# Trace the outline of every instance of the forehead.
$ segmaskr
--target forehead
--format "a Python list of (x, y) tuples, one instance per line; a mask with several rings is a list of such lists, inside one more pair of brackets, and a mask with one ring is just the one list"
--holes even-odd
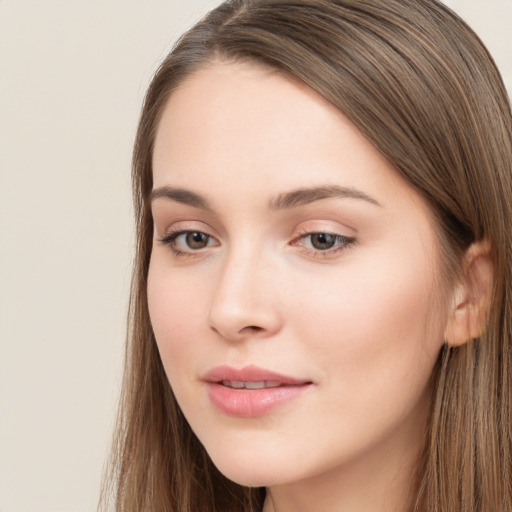
[(329, 104), (323, 97), (298, 80), (270, 68), (258, 64), (246, 63), (219, 62), (210, 64), (189, 75), (172, 94), (164, 109), (157, 133), (155, 157), (162, 148), (162, 143), (167, 146), (180, 138), (181, 142), (194, 134), (194, 142), (204, 142), (207, 136), (216, 141), (217, 146), (232, 144), (232, 150), (236, 151), (236, 142), (246, 143), (248, 139), (270, 148), (277, 132), (284, 129), (279, 135), (282, 144), (299, 136), (299, 132), (313, 132), (331, 116), (341, 116), (340, 112)]
[(299, 81), (259, 65), (223, 62), (210, 65), (190, 75), (171, 96), (165, 107), (158, 127), (153, 158), (156, 180), (163, 168), (175, 175), (192, 174), (200, 168), (205, 180), (207, 172), (218, 175), (223, 170), (234, 168), (246, 172), (257, 169), (260, 178), (293, 173), (309, 164), (314, 175), (316, 165), (342, 158), (345, 167), (356, 167), (368, 160), (393, 170), (392, 166), (361, 135), (342, 113), (316, 92)]
[(221, 62), (212, 64), (193, 73), (171, 95), (164, 109), (157, 131), (153, 159), (154, 188), (172, 186), (191, 189), (206, 197), (216, 195), (219, 201), (227, 201), (229, 196), (234, 194), (242, 201), (257, 197), (266, 202), (271, 195), (298, 188), (331, 185), (360, 189), (388, 208), (410, 208), (411, 202), (428, 215), (426, 204), (403, 179), (389, 161), (378, 152), (340, 111), (314, 90), (297, 80), (265, 67), (248, 63)]

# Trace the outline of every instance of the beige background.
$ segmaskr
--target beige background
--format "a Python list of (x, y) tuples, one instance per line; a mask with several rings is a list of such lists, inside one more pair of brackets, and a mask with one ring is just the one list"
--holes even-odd
[[(141, 100), (150, 76), (174, 37), (217, 2), (213, 0), (110, 0), (57, 1), (0, 0), (0, 439), (0, 512), (86, 512), (95, 510), (103, 463), (107, 452), (119, 385), (132, 246), (132, 231), (129, 182), (130, 153)], [(512, 91), (512, 0), (452, 0), (449, 4), (471, 23), (490, 47)]]

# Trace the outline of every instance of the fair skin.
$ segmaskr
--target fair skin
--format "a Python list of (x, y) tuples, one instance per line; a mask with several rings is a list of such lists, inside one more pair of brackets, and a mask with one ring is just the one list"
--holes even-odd
[[(439, 285), (440, 265), (435, 224), (425, 202), (339, 111), (310, 89), (286, 77), (251, 64), (215, 63), (192, 74), (169, 98), (157, 131), (153, 162), (154, 182), (152, 207), (155, 235), (148, 280), (149, 311), (160, 354), (173, 391), (190, 425), (221, 472), (238, 484), (268, 487), (264, 512), (403, 511), (421, 448), (430, 396), (429, 379), (448, 328), (452, 330), (453, 290)], [(212, 387), (205, 377), (214, 368), (226, 365), (237, 370), (255, 366), (298, 380), (300, 393), (268, 410), (249, 405), (243, 412), (220, 408), (208, 391)], [(238, 393), (250, 404), (255, 391), (227, 389), (229, 398)], [(282, 196), (306, 189), (316, 189), (307, 195)], [(216, 383), (215, 387), (232, 387), (234, 382)]]

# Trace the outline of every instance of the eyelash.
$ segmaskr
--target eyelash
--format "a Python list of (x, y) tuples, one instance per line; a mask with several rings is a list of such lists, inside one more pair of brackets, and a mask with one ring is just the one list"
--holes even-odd
[[(323, 250), (307, 248), (301, 249), (310, 256), (317, 258), (325, 258), (332, 257), (354, 245), (357, 242), (355, 238), (325, 231), (308, 231), (301, 234), (290, 243), (291, 246), (297, 246), (299, 242), (315, 235), (325, 235), (334, 238), (334, 247)], [(176, 230), (159, 239), (159, 242), (168, 247), (176, 257), (194, 257), (199, 255), (202, 251), (202, 249), (184, 251), (177, 248), (176, 243), (177, 238), (183, 235), (194, 234), (200, 234), (208, 237), (208, 241), (214, 237), (200, 230)]]

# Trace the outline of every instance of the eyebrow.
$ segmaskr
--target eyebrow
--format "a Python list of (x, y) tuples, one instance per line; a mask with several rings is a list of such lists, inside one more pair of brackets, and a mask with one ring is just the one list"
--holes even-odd
[(205, 198), (196, 193), (186, 189), (176, 188), (168, 186), (164, 186), (153, 190), (150, 195), (149, 200), (152, 202), (160, 198), (165, 198), (194, 207), (206, 210), (212, 210)]
[(375, 199), (360, 190), (353, 188), (344, 187), (336, 185), (323, 186), (308, 188), (301, 188), (290, 192), (279, 194), (276, 198), (269, 201), (268, 208), (273, 211), (292, 208), (324, 199), (337, 198), (347, 198), (361, 200), (365, 201), (373, 205), (381, 207), (380, 203)]
[[(306, 188), (302, 188), (281, 194), (270, 200), (267, 205), (270, 211), (275, 211), (292, 208), (312, 203), (320, 200), (334, 198), (347, 198), (361, 200), (365, 201), (373, 205), (381, 207), (381, 204), (375, 199), (360, 190), (336, 185), (323, 186)], [(150, 195), (150, 202), (163, 198), (169, 199), (184, 204), (201, 209), (211, 211), (212, 209), (207, 200), (199, 194), (186, 189), (165, 186), (153, 190)]]

